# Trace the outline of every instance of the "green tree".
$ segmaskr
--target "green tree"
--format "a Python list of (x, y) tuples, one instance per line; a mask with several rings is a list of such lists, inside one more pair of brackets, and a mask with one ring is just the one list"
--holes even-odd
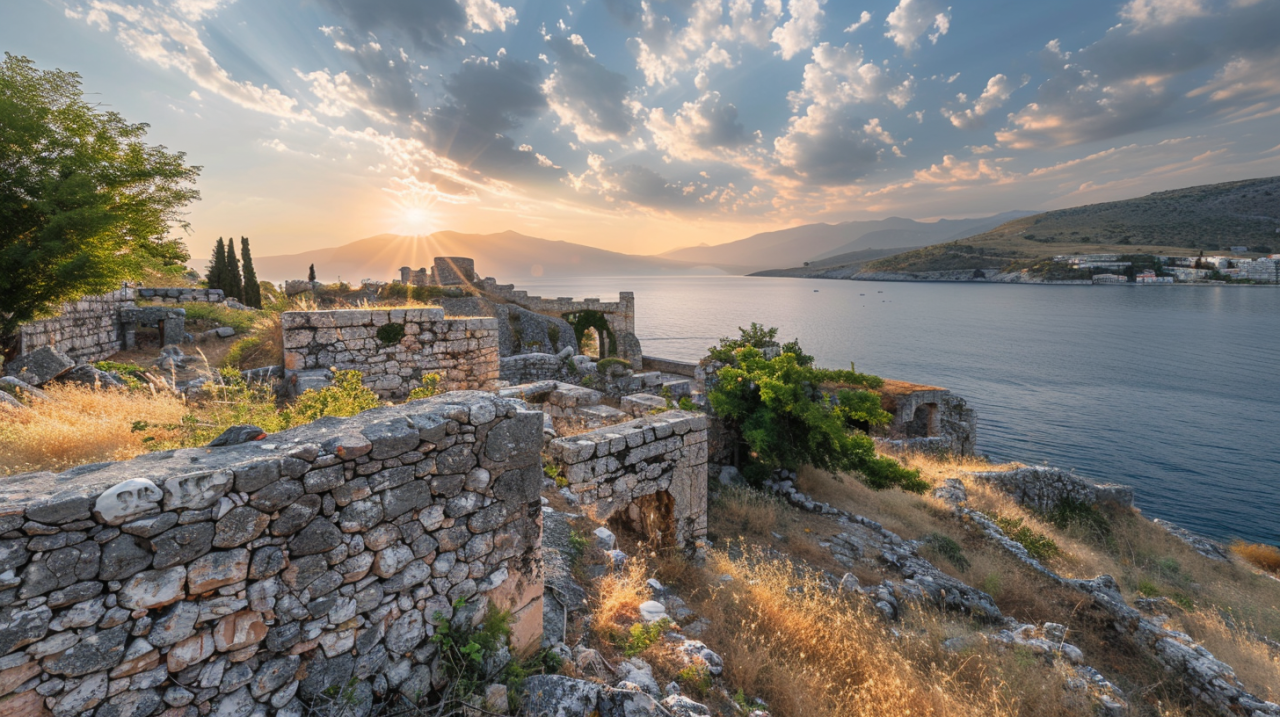
[(181, 240), (167, 237), (172, 226), (189, 229), (180, 209), (200, 196), (193, 186), (200, 168), (186, 165), (184, 154), (144, 143), (147, 124), (130, 124), (117, 113), (104, 111), (84, 100), (79, 75), (59, 70), (41, 71), (27, 58), (6, 54), (0, 66), (0, 337), (12, 336), (20, 324), (52, 311), (62, 302), (119, 288), (122, 280), (139, 278), (149, 269), (180, 265), (190, 258)]
[(240, 265), (235, 252), (234, 240), (230, 239), (227, 243), (227, 258), (224, 289), (229, 297), (233, 297), (239, 301), (243, 301), (243, 279), (241, 274)]
[(309, 268), (308, 281), (312, 282), (316, 282), (316, 274), (314, 264), (311, 264)]
[(223, 283), (225, 281), (226, 265), (226, 256), (225, 245), (223, 240), (220, 236), (215, 246), (206, 276), (208, 288), (225, 290)]
[(248, 237), (241, 236), (241, 259), (243, 271), (243, 300), (246, 305), (255, 308), (262, 308), (261, 288), (253, 266)]
[(865, 482), (873, 488), (899, 487), (921, 493), (929, 486), (915, 471), (909, 470), (891, 458), (877, 456), (874, 443), (861, 429), (886, 424), (893, 417), (881, 408), (879, 395), (865, 389), (884, 385), (880, 378), (849, 371), (817, 369), (799, 364), (796, 354), (785, 352), (773, 359), (765, 359), (758, 348), (747, 346), (733, 350), (732, 363), (720, 370), (709, 397), (713, 412), (739, 433), (749, 453), (743, 474), (758, 483), (774, 469), (783, 468), (795, 470), (806, 464), (824, 470), (861, 472)]

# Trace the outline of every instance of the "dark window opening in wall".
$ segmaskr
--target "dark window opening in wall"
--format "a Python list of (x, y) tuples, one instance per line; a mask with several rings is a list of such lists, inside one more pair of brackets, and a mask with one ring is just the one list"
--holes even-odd
[(629, 506), (610, 517), (608, 521), (609, 527), (618, 532), (629, 532), (640, 535), (641, 540), (657, 548), (675, 548), (676, 528), (674, 514), (675, 500), (666, 490), (658, 492), (636, 498)]
[(917, 407), (910, 422), (906, 424), (905, 428), (908, 437), (930, 437), (934, 435), (934, 427), (938, 406), (934, 403), (926, 403)]

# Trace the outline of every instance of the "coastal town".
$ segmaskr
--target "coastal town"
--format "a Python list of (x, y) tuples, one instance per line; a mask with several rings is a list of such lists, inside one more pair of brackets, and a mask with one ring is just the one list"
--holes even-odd
[(1237, 283), (1280, 284), (1280, 253), (1269, 253), (1253, 258), (1241, 255), (1251, 252), (1249, 247), (1231, 247), (1231, 255), (1189, 256), (1179, 257), (1155, 255), (1087, 254), (1059, 255), (1054, 257), (1053, 262), (1077, 274), (1074, 278), (1081, 283), (1106, 284), (1162, 284), (1185, 283), (1220, 284)]

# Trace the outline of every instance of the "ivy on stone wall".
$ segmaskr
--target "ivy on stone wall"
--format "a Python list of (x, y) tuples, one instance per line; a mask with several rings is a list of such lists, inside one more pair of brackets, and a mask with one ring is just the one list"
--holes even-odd
[(609, 326), (605, 315), (600, 311), (588, 309), (576, 312), (565, 313), (561, 316), (572, 325), (578, 345), (581, 347), (586, 330), (592, 328), (596, 329), (602, 338), (607, 337), (607, 352), (602, 345), (602, 357), (617, 356), (617, 343), (615, 335)]

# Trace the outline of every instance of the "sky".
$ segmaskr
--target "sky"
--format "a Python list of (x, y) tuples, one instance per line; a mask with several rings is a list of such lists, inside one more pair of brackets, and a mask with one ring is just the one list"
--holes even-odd
[(0, 50), (80, 74), (93, 100), (151, 128), (147, 139), (184, 153), (203, 168), (186, 241), (197, 259), (207, 255), (216, 237), (248, 235), (258, 255), (294, 253), (382, 233), (515, 232), (645, 255), (699, 243), (714, 244), (789, 226), (899, 216), (927, 219), (1066, 207), (1215, 182), (1280, 175), (1280, 0), (1082, 0), (1039, 2), (998, 0), (572, 0), (6, 0), (0, 4)]

